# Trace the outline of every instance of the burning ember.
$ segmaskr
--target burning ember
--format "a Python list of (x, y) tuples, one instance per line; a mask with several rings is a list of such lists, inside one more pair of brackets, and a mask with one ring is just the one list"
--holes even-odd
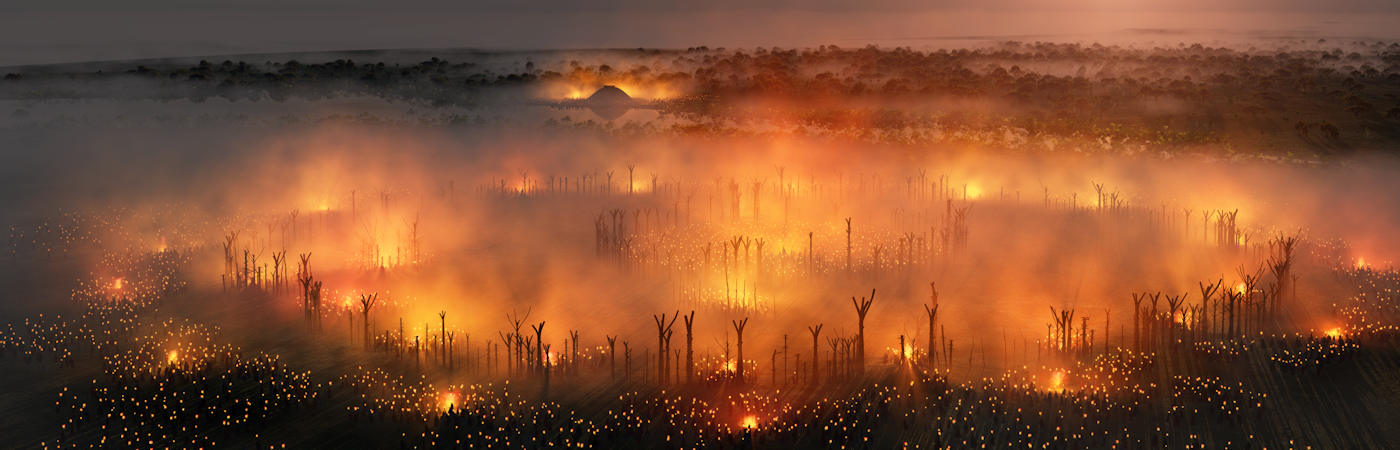
[(167, 363), (173, 365), (178, 361), (178, 352), (174, 350), (170, 350), (167, 355)]
[(1324, 333), (1327, 337), (1332, 338), (1341, 338), (1343, 335), (1342, 329), (1339, 327), (1332, 327), (1334, 328), (1327, 329)]
[(747, 430), (755, 430), (758, 426), (758, 421), (756, 415), (747, 415), (742, 418), (740, 425), (743, 428)]

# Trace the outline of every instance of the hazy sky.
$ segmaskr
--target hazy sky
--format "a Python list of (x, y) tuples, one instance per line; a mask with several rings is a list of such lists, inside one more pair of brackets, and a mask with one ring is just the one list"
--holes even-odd
[(474, 47), (507, 49), (637, 47), (741, 46), (883, 45), (942, 46), (989, 39), (1170, 43), (1192, 41), (1333, 37), (1387, 39), (1400, 37), (1400, 2), (1375, 0), (1075, 1), (1025, 0), (886, 0), (864, 1), (806, 0), (714, 0), (702, 2), (619, 0), (592, 2), (568, 0), (518, 1), (409, 0), (396, 2), (357, 0), (0, 0), (0, 66), (76, 61), (267, 52), (396, 48)]

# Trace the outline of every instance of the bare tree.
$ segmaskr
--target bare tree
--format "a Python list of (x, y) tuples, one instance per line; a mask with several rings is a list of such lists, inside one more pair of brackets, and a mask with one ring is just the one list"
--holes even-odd
[(938, 293), (934, 282), (930, 282), (931, 291), (930, 304), (925, 306), (926, 314), (928, 318), (928, 347), (927, 345), (929, 367), (933, 369), (936, 359), (936, 354), (934, 342), (934, 334), (936, 319), (938, 308)]
[(446, 352), (446, 347), (447, 343), (446, 340), (445, 319), (446, 311), (440, 311), (439, 313), (441, 328), (440, 341), (439, 345), (440, 345), (439, 349), (442, 354), (440, 357), (442, 365), (447, 365)]
[(668, 323), (666, 319), (666, 314), (664, 313), (659, 316), (653, 315), (654, 320), (658, 331), (658, 347), (659, 351), (658, 358), (658, 380), (664, 381), (665, 377), (667, 353), (667, 335), (671, 332), (671, 328), (679, 315), (677, 310)]
[(863, 297), (858, 301), (853, 295), (852, 302), (858, 316), (858, 333), (856, 337), (856, 348), (854, 357), (857, 359), (857, 370), (862, 373), (864, 368), (865, 356), (864, 321), (870, 308), (875, 296), (875, 289), (873, 289), (869, 298)]
[(692, 310), (689, 315), (683, 317), (686, 330), (686, 354), (685, 359), (686, 381), (687, 384), (691, 383), (694, 374), (693, 355), (693, 328), (695, 311)]
[(604, 335), (608, 343), (609, 347), (610, 378), (615, 378), (615, 368), (616, 364), (615, 351), (617, 336), (608, 336)]
[(736, 331), (737, 341), (737, 349), (736, 372), (737, 381), (741, 384), (744, 383), (744, 379), (745, 367), (743, 355), (743, 331), (749, 319), (747, 317), (741, 320), (736, 320), (732, 321), (733, 326)]
[(807, 327), (812, 338), (812, 363), (811, 382), (814, 384), (819, 381), (820, 368), (819, 353), (819, 336), (824, 325), (822, 324), (817, 324), (817, 325)]
[(543, 368), (547, 371), (547, 359), (542, 342), (542, 332), (545, 326), (545, 321), (541, 321), (538, 325), (531, 325), (532, 329), (535, 331), (535, 349), (536, 367)]
[(370, 329), (368, 317), (370, 311), (377, 299), (378, 293), (360, 296), (360, 301), (362, 308), (362, 319), (364, 331), (364, 338), (366, 351), (370, 348), (371, 341), (370, 334)]

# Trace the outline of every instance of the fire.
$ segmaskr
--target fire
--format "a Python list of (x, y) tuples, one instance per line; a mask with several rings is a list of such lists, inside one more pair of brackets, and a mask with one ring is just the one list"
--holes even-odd
[(113, 283), (113, 288), (117, 290), (119, 290), (123, 289), (124, 283), (124, 279), (122, 278), (116, 278)]
[(1341, 327), (1333, 327), (1325, 331), (1325, 335), (1330, 338), (1339, 338), (1343, 335)]
[(1051, 392), (1064, 392), (1064, 382), (1065, 372), (1062, 370), (1058, 370), (1051, 375), (1049, 388), (1047, 390)]
[(1244, 294), (1246, 290), (1246, 285), (1242, 282), (1237, 284), (1234, 288), (1234, 292), (1238, 294)]
[(161, 237), (160, 239), (160, 243), (158, 246), (156, 251), (159, 253), (164, 253), (167, 249), (167, 245), (165, 237)]
[(178, 360), (178, 352), (174, 350), (170, 350), (167, 355), (167, 363), (174, 365)]
[(756, 416), (752, 415), (747, 415), (742, 418), (740, 425), (743, 428), (747, 430), (752, 430), (758, 428), (758, 421)]
[(441, 410), (445, 411), (449, 409), (454, 409), (455, 406), (458, 406), (458, 394), (454, 392), (447, 392), (442, 395), (439, 407)]
[(1178, 326), (1189, 329), (1193, 327), (1192, 326), (1194, 321), (1184, 312), (1178, 312), (1173, 316), (1173, 320)]
[(1366, 268), (1367, 264), (1364, 258), (1360, 257), (1358, 257), (1356, 263), (1356, 268), (1361, 269)]
[(723, 371), (731, 373), (736, 372), (737, 367), (734, 361), (726, 361), (722, 367)]

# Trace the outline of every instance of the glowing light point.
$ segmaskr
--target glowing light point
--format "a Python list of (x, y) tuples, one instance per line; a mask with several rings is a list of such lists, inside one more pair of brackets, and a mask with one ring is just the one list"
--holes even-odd
[(758, 428), (758, 421), (756, 416), (752, 415), (747, 415), (742, 418), (741, 423), (741, 427), (747, 430), (752, 430)]

